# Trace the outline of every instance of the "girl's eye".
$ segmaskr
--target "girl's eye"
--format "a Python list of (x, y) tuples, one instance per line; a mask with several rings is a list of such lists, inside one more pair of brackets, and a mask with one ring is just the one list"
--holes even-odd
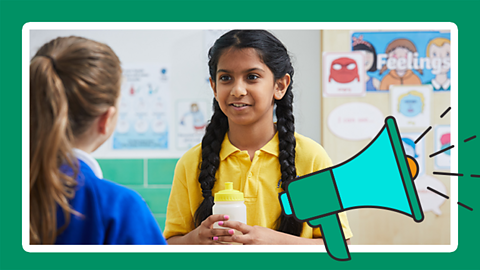
[(231, 76), (223, 75), (219, 77), (219, 80), (222, 81), (227, 81), (231, 78), (229, 77)]
[(250, 80), (254, 80), (259, 78), (260, 77), (254, 74), (250, 74), (250, 76), (249, 74), (247, 78)]

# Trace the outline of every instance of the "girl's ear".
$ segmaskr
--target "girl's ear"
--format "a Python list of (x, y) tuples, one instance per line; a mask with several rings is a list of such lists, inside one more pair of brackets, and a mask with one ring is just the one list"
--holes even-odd
[(212, 79), (213, 78), (209, 77), (210, 84), (212, 89), (214, 93), (215, 98), (217, 98), (216, 84), (215, 83)]
[(99, 133), (104, 134), (109, 134), (110, 130), (116, 126), (111, 124), (117, 119), (115, 119), (116, 113), (116, 109), (114, 106), (110, 106), (107, 111), (101, 115), (100, 116), (98, 123), (98, 129)]
[(291, 82), (291, 78), (289, 74), (284, 74), (286, 75), (276, 81), (275, 85), (275, 89), (274, 98), (277, 100), (281, 100), (285, 94)]

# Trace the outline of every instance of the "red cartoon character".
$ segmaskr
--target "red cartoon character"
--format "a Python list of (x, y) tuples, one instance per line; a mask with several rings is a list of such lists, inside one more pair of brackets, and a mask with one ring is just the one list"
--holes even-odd
[(348, 83), (352, 82), (356, 78), (359, 82), (358, 68), (355, 60), (346, 57), (342, 57), (335, 60), (331, 63), (329, 82), (333, 79), (339, 83)]

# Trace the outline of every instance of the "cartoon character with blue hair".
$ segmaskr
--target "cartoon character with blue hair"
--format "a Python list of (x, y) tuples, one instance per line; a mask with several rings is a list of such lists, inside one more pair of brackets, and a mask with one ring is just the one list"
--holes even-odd
[(402, 138), (403, 143), (406, 154), (412, 157), (417, 158), (419, 157), (416, 151), (416, 145), (412, 139), (408, 138)]

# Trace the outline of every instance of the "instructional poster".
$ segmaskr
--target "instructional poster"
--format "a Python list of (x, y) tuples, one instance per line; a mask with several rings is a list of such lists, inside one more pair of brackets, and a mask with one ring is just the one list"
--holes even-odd
[(118, 120), (117, 127), (113, 135), (113, 149), (123, 150), (134, 149), (168, 149), (169, 145), (169, 139), (168, 106), (170, 102), (169, 95), (169, 69), (166, 65), (152, 64), (129, 64), (123, 66), (123, 74), (124, 80), (122, 84)]
[(451, 63), (450, 56), (450, 31), (435, 31), (413, 32), (356, 32), (352, 33), (351, 47), (353, 51), (362, 51), (366, 53), (365, 69), (367, 70), (365, 79), (367, 91), (389, 91), (391, 85), (397, 85), (428, 84), (432, 85), (434, 91), (450, 91), (451, 87), (450, 74)]
[(176, 137), (178, 149), (188, 149), (200, 143), (205, 133), (207, 122), (211, 117), (211, 113), (207, 111), (208, 106), (206, 101), (194, 100), (180, 100), (177, 102), (176, 115), (177, 136)]
[(416, 85), (402, 86), (392, 85), (390, 89), (391, 105), (392, 115), (395, 117), (400, 128), (425, 128), (430, 125), (431, 103), (431, 85)]

